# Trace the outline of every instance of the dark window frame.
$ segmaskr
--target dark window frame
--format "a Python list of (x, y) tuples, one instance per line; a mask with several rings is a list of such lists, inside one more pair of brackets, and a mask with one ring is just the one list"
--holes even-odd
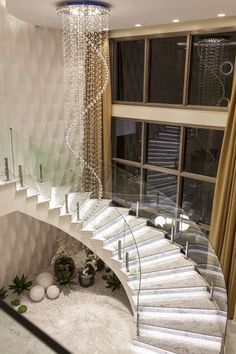
[[(191, 57), (192, 53), (191, 49), (192, 45), (192, 39), (194, 35), (205, 35), (217, 33), (227, 33), (236, 32), (236, 26), (234, 27), (229, 27), (195, 30), (197, 31), (185, 31), (165, 33), (148, 35), (132, 36), (128, 37), (119, 37), (110, 39), (111, 56), (111, 72), (113, 72), (113, 43), (117, 41), (125, 41), (145, 39), (144, 68), (144, 80), (143, 101), (138, 102), (122, 101), (113, 101), (114, 104), (131, 105), (137, 105), (158, 107), (162, 107), (183, 108), (191, 110), (199, 110), (222, 111), (228, 111), (228, 107), (208, 106), (195, 105), (191, 105), (188, 103), (189, 99), (190, 79), (190, 75)], [(171, 104), (152, 103), (148, 102), (148, 86), (149, 66), (149, 40), (157, 38), (163, 38), (178, 37), (180, 36), (187, 36), (187, 45), (185, 67), (184, 79), (183, 102), (182, 104)], [(233, 74), (235, 77), (236, 71), (236, 65), (234, 65), (234, 70)], [(114, 84), (113, 77), (112, 79), (112, 87)]]
[[(205, 126), (193, 124), (184, 124), (171, 122), (153, 121), (138, 119), (127, 118), (119, 117), (112, 117), (112, 119), (128, 119), (133, 121), (142, 123), (142, 131), (141, 138), (142, 136), (141, 147), (141, 160), (142, 161), (138, 162), (112, 157), (112, 162), (134, 167), (140, 168), (140, 190), (139, 197), (141, 201), (144, 194), (145, 176), (145, 171), (150, 170), (169, 174), (177, 176), (177, 190), (176, 205), (182, 205), (182, 198), (183, 184), (184, 178), (195, 179), (193, 180), (203, 181), (211, 183), (215, 185), (216, 181), (216, 177), (212, 177), (208, 176), (184, 171), (185, 140), (187, 128), (197, 128), (215, 130), (219, 130), (224, 131), (224, 127), (210, 126)], [(146, 163), (147, 130), (147, 124), (152, 124), (172, 126), (177, 126), (181, 128), (180, 136), (179, 159), (178, 169), (175, 169), (157, 166)], [(202, 229), (209, 231), (210, 229), (210, 224), (199, 224)], [(115, 201), (115, 194), (114, 199)]]

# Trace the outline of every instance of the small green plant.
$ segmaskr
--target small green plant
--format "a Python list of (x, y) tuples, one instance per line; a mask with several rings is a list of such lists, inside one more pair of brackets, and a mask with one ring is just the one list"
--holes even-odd
[(0, 290), (0, 299), (4, 300), (5, 298), (6, 300), (7, 294), (7, 289), (4, 288), (6, 287), (2, 287)]
[(12, 300), (11, 303), (12, 306), (16, 307), (20, 305), (20, 299), (14, 299), (16, 300)]
[(105, 281), (107, 285), (106, 284), (106, 288), (111, 288), (113, 292), (114, 291), (120, 288), (121, 284), (121, 283), (119, 279), (114, 272), (111, 272), (111, 274), (107, 274), (103, 276), (103, 278)]
[(18, 296), (22, 294), (25, 291), (29, 290), (32, 284), (32, 281), (28, 281), (27, 277), (23, 274), (21, 277), (21, 278), (17, 276), (14, 278), (11, 285), (9, 285), (9, 289), (12, 290), (12, 293), (16, 293)]
[(27, 310), (27, 306), (25, 305), (20, 305), (18, 309), (18, 312), (21, 314), (25, 313)]
[(76, 282), (74, 280), (74, 276), (68, 271), (62, 271), (64, 272), (60, 272), (57, 277), (58, 285), (67, 289), (69, 289), (74, 285), (76, 285)]

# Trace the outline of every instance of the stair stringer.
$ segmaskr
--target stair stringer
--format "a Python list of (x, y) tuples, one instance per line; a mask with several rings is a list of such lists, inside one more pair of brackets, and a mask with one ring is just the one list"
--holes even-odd
[(38, 203), (37, 196), (27, 197), (27, 189), (17, 190), (15, 181), (0, 186), (0, 217), (18, 211), (24, 214), (55, 227), (81, 242), (83, 244), (94, 251), (112, 270), (120, 280), (128, 297), (133, 315), (136, 311), (136, 306), (133, 299), (132, 292), (127, 282), (127, 276), (122, 269), (122, 262), (117, 259), (111, 258), (113, 253), (103, 247), (103, 241), (101, 240), (92, 239), (93, 231), (81, 231), (81, 227), (79, 223), (71, 222), (71, 214), (60, 215), (60, 208), (49, 209), (49, 202), (44, 202)]

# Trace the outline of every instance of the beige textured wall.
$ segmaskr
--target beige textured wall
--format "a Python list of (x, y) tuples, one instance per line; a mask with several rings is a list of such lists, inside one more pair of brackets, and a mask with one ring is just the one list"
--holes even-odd
[[(16, 148), (21, 151), (24, 139), (27, 147), (27, 138), (35, 138), (39, 147), (44, 149), (49, 159), (56, 156), (55, 153), (60, 151), (63, 158), (64, 148), (63, 85), (63, 61), (61, 45), (61, 31), (36, 27), (17, 20), (6, 12), (4, 1), (0, 0), (0, 121), (18, 131), (20, 143)], [(47, 266), (50, 260), (56, 236), (57, 230), (45, 224), (19, 213), (10, 215), (0, 218), (0, 284), (7, 284), (16, 273), (34, 273)], [(10, 139), (4, 132), (0, 138)], [(0, 150), (1, 161), (3, 157)]]
[(56, 238), (60, 235), (60, 232), (55, 228), (47, 224), (38, 221), (28, 216), (24, 215), (19, 212), (16, 212), (0, 218), (0, 286), (7, 286), (16, 275), (25, 274), (29, 276), (47, 268), (51, 260), (54, 251)]

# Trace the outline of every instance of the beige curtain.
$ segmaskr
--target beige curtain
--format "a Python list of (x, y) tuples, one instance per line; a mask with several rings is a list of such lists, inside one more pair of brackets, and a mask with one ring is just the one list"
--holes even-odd
[[(108, 198), (111, 191), (112, 185), (111, 174), (112, 176), (111, 167), (111, 120), (112, 110), (111, 89), (111, 79), (103, 96), (103, 162), (104, 160), (103, 176), (104, 196)], [(107, 58), (107, 62), (109, 63), (109, 40), (104, 43), (104, 54)]]
[(236, 300), (236, 78), (235, 76), (227, 124), (225, 132), (219, 165), (216, 185), (213, 206), (213, 212), (212, 217), (210, 239), (214, 248), (217, 253), (224, 272), (226, 282), (228, 291), (228, 317), (233, 319)]

